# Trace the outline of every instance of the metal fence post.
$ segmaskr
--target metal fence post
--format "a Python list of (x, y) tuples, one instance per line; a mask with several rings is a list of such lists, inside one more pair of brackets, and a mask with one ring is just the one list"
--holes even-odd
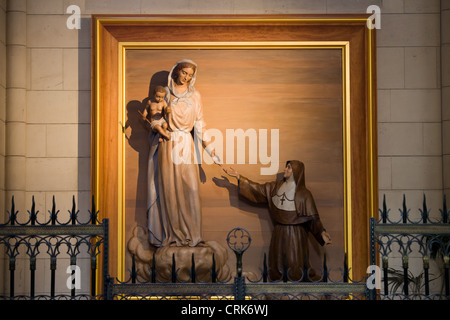
[[(375, 234), (374, 230), (376, 221), (374, 217), (371, 217), (369, 222), (370, 250), (370, 264), (372, 265), (376, 265), (376, 249), (375, 238)], [(370, 300), (376, 300), (377, 296), (376, 288), (372, 288), (374, 289), (368, 289), (367, 295), (367, 299)]]
[(102, 220), (103, 228), (103, 234), (104, 232), (103, 239), (103, 289), (104, 299), (109, 300), (111, 293), (110, 291), (111, 289), (109, 273), (109, 219), (104, 219)]
[(15, 256), (10, 256), (9, 259), (10, 280), (10, 299), (14, 299), (15, 292), (14, 291), (15, 284), (14, 281), (15, 268), (16, 264)]
[(234, 295), (235, 295), (234, 299), (237, 300), (245, 300), (246, 292), (245, 278), (241, 276), (238, 276), (234, 278)]
[(240, 228), (233, 228), (229, 233), (227, 237), (227, 243), (231, 250), (232, 249), (236, 256), (236, 276), (234, 280), (234, 286), (235, 300), (245, 300), (246, 291), (245, 282), (245, 277), (242, 276), (242, 269), (243, 271), (242, 262), (242, 258), (243, 254), (249, 247), (251, 243), (251, 239), (250, 235), (246, 229)]

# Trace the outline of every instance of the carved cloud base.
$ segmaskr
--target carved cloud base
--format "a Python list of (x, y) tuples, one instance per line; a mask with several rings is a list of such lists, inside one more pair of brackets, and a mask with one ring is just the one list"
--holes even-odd
[(133, 230), (133, 234), (127, 244), (130, 254), (135, 255), (136, 267), (139, 276), (146, 280), (151, 280), (151, 270), (154, 258), (158, 281), (168, 282), (172, 280), (172, 273), (173, 257), (175, 261), (176, 279), (180, 282), (189, 282), (192, 280), (191, 273), (193, 262), (194, 259), (196, 280), (203, 282), (210, 282), (212, 278), (213, 256), (214, 255), (216, 272), (218, 281), (225, 281), (229, 279), (231, 274), (229, 266), (227, 265), (228, 255), (225, 248), (215, 241), (206, 241), (204, 246), (190, 247), (171, 247), (169, 246), (158, 248), (151, 246), (148, 240), (148, 232), (143, 228), (138, 226)]

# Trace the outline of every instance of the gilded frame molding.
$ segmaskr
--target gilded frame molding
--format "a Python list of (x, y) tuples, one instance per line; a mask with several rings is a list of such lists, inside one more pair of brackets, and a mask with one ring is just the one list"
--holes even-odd
[[(354, 245), (355, 220), (353, 215), (359, 208), (354, 208), (356, 187), (365, 185), (364, 200), (367, 211), (364, 216), (368, 218), (377, 215), (378, 200), (377, 167), (375, 65), (375, 42), (374, 29), (368, 28), (366, 16), (262, 16), (225, 17), (183, 16), (116, 16), (102, 15), (93, 17), (92, 31), (93, 35), (92, 58), (92, 151), (91, 155), (92, 183), (92, 193), (97, 201), (101, 218), (110, 218), (114, 243), (111, 240), (112, 256), (117, 260), (110, 263), (112, 275), (123, 281), (125, 277), (125, 233), (124, 228), (125, 210), (124, 205), (125, 183), (125, 136), (122, 128), (125, 121), (125, 80), (124, 73), (126, 69), (125, 56), (126, 50), (141, 49), (236, 49), (243, 48), (247, 49), (330, 48), (342, 50), (343, 90), (343, 127), (344, 183), (345, 249), (348, 259), (348, 264), (351, 269), (350, 275), (351, 279), (359, 279), (368, 265), (356, 267), (356, 254), (362, 254)], [(329, 39), (314, 40), (310, 35), (308, 40), (300, 39), (296, 40), (232, 41), (167, 41), (127, 41), (129, 37), (114, 34), (114, 27), (123, 30), (157, 26), (166, 26), (181, 25), (185, 28), (201, 25), (260, 25), (298, 25), (339, 27), (344, 25), (364, 29), (364, 56), (365, 92), (364, 91), (366, 121), (362, 128), (357, 128), (358, 134), (362, 134), (366, 141), (364, 145), (365, 154), (360, 156), (364, 159), (365, 177), (355, 174), (351, 164), (359, 160), (352, 151), (355, 126), (352, 122), (351, 97), (352, 93), (351, 64), (352, 38), (342, 36), (343, 40)], [(115, 136), (113, 145), (106, 148), (101, 144), (107, 139), (102, 118), (105, 108), (116, 113), (118, 123), (108, 130)], [(106, 55), (111, 55), (111, 49), (116, 50), (110, 66), (117, 69), (116, 76), (109, 80), (111, 83), (105, 85), (104, 73), (106, 69), (102, 61)], [(112, 186), (105, 184), (108, 169), (113, 170), (108, 173), (116, 176), (114, 189), (115, 197), (109, 197), (105, 189)], [(117, 88), (117, 98), (106, 102), (104, 97), (105, 87)], [(103, 157), (116, 156), (116, 168), (104, 168)], [(368, 246), (364, 259), (368, 261)], [(115, 148), (114, 155), (109, 152)], [(359, 183), (355, 188), (354, 181)]]

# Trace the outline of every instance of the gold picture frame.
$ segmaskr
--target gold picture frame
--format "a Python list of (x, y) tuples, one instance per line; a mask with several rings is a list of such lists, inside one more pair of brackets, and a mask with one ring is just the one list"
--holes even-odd
[[(273, 49), (328, 48), (341, 50), (342, 54), (343, 161), (345, 250), (351, 270), (350, 277), (358, 280), (364, 275), (369, 262), (369, 218), (377, 215), (378, 195), (377, 174), (375, 40), (374, 29), (369, 27), (367, 15), (356, 15), (296, 16), (292, 15), (238, 16), (176, 16), (170, 15), (148, 16), (94, 15), (92, 27), (93, 38), (92, 55), (92, 192), (100, 212), (100, 218), (110, 218), (110, 274), (122, 281), (126, 280), (125, 271), (125, 249), (126, 243), (124, 226), (125, 212), (125, 142), (124, 125), (126, 121), (125, 108), (125, 91), (126, 51), (135, 49), (162, 50), (196, 49), (200, 50), (223, 49), (250, 49), (254, 50)], [(183, 30), (182, 37), (176, 35), (162, 39), (158, 35), (160, 30)], [(264, 32), (255, 34), (257, 28)]]

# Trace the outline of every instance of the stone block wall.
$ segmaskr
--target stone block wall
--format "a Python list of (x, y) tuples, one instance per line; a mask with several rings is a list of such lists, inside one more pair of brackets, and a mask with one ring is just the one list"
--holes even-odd
[[(435, 214), (441, 206), (443, 196), (450, 188), (450, 0), (226, 0), (218, 1), (186, 0), (27, 0), (0, 0), (0, 211), (9, 210), (11, 196), (15, 197), (18, 209), (23, 215), (30, 208), (33, 195), (40, 211), (46, 213), (51, 207), (52, 196), (56, 196), (58, 209), (65, 212), (70, 208), (74, 194), (80, 211), (87, 211), (90, 205), (90, 116), (91, 74), (90, 70), (91, 44), (90, 15), (95, 13), (110, 14), (268, 14), (301, 13), (332, 14), (337, 13), (365, 13), (368, 6), (377, 4), (381, 10), (381, 29), (377, 31), (377, 68), (379, 191), (381, 201), (384, 194), (393, 212), (401, 206), (402, 196), (406, 195), (412, 213), (416, 213), (421, 206), (423, 194), (427, 195), (429, 206)], [(81, 30), (66, 29), (67, 7), (73, 4), (79, 6), (82, 14)], [(3, 275), (7, 270), (1, 262), (0, 271)], [(21, 279), (25, 289), (27, 280)]]

